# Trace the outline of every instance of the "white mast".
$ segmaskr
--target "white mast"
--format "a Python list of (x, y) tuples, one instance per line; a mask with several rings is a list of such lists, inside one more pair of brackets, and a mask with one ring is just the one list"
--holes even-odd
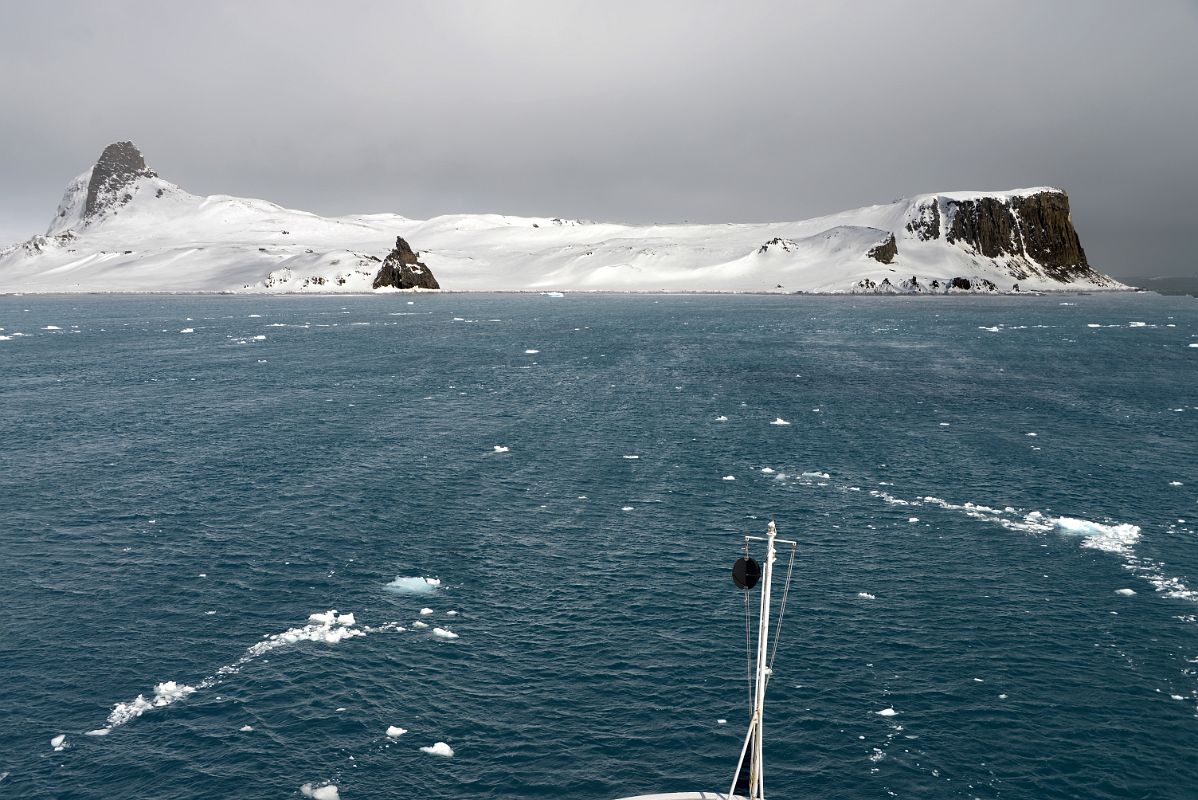
[[(767, 663), (771, 605), (771, 586), (773, 567), (776, 560), (775, 540), (777, 532), (775, 523), (770, 521), (766, 537), (767, 551), (763, 573), (758, 629), (754, 703), (749, 728), (738, 765), (737, 778), (746, 755), (750, 760), (749, 800), (764, 800), (762, 739), (765, 693), (771, 671)], [(736, 776), (729, 792), (730, 796), (734, 794), (736, 787)]]

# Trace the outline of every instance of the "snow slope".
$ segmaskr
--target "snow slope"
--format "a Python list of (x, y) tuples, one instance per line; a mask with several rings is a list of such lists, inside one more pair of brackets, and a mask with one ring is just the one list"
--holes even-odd
[[(1045, 187), (1004, 192), (963, 192), (924, 196), (798, 222), (637, 226), (491, 214), (449, 215), (421, 221), (387, 213), (328, 218), (259, 200), (217, 195), (200, 198), (152, 174), (135, 176), (111, 195), (109, 206), (89, 214), (83, 207), (92, 169), (70, 182), (47, 234), (0, 251), (0, 292), (366, 292), (397, 235), (408, 241), (448, 291), (576, 291), (823, 292), (876, 291), (931, 291), (934, 280), (943, 292), (953, 277), (965, 277), (975, 290), (987, 280), (999, 290), (1086, 290), (1127, 288), (1097, 272), (1066, 282), (1054, 280), (1031, 260), (981, 257), (964, 243), (950, 244), (944, 238), (922, 239), (911, 227), (935, 201), (946, 211), (943, 226), (947, 232), (949, 202), (988, 197), (1002, 199), (1059, 191)], [(894, 235), (898, 254), (888, 265), (866, 255)]]

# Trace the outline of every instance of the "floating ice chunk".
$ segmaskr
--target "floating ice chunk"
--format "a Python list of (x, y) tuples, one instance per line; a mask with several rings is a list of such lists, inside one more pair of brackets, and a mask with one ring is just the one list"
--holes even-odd
[(791, 423), (779, 417), (772, 421), (769, 424), (777, 426), (789, 426)]
[(898, 712), (891, 707), (889, 707), (875, 712), (878, 715), (886, 717), (890, 717), (895, 716)]
[(721, 718), (717, 720), (717, 724), (722, 725), (727, 724), (727, 720), (723, 718)]
[(1059, 517), (1052, 520), (1057, 527), (1067, 533), (1084, 536), (1081, 546), (1119, 554), (1130, 554), (1140, 537), (1140, 526), (1129, 524), (1107, 525), (1086, 520), (1067, 517)]
[(728, 421), (728, 417), (723, 415), (720, 415), (715, 418), (716, 423), (717, 422), (724, 422)]
[(829, 479), (830, 475), (826, 472), (812, 471), (806, 471), (801, 473), (801, 477), (812, 479)]
[(1101, 324), (1095, 323), (1091, 323), (1087, 324), (1088, 329), (1089, 328), (1101, 328), (1102, 326)]
[(459, 638), (459, 635), (447, 629), (439, 627), (433, 627), (432, 634), (436, 637), (446, 639), (454, 639)]
[(315, 787), (307, 783), (300, 787), (301, 793), (306, 797), (313, 798), (313, 800), (341, 800), (337, 786), (330, 783), (321, 786)]
[(940, 422), (939, 425), (941, 427), (949, 427), (951, 423), (944, 422)]
[(458, 615), (459, 612), (456, 610), (450, 610), (445, 613), (449, 616), (454, 616)]
[(43, 330), (53, 331), (57, 330), (61, 330), (60, 326), (52, 325), (43, 326)]
[(1130, 321), (1127, 327), (1136, 328), (1146, 327), (1148, 323), (1141, 321)]
[(50, 744), (54, 751), (59, 752), (63, 750), (67, 747), (66, 737), (64, 734), (60, 734), (51, 739)]
[(641, 455), (635, 454), (627, 454), (622, 456), (623, 459), (630, 460), (639, 460)]
[(1008, 695), (1004, 693), (998, 695), (998, 699), (1002, 700), (1006, 700), (1008, 697)]
[(111, 730), (110, 728), (101, 728), (87, 731), (85, 735), (92, 736), (105, 736), (109, 734)]
[(1190, 348), (1198, 348), (1198, 342), (1192, 342), (1194, 343), (1189, 343), (1188, 346)]
[(998, 326), (991, 326), (989, 327), (979, 326), (979, 329), (990, 332), (1000, 332), (1001, 328)]
[(1029, 432), (1025, 434), (1025, 436), (1030, 437), (1037, 437), (1038, 434), (1035, 432)]
[(441, 582), (438, 578), (420, 577), (397, 577), (383, 587), (388, 591), (404, 594), (419, 594), (432, 592), (440, 586)]
[(252, 337), (253, 340), (258, 341), (264, 341), (267, 337), (264, 335), (259, 334), (261, 335), (256, 335)]
[(149, 700), (139, 694), (134, 700), (124, 703), (119, 702), (115, 704), (107, 719), (107, 726), (108, 730), (124, 724), (140, 716), (150, 709), (169, 705), (196, 691), (194, 687), (172, 681), (167, 681), (156, 685), (153, 699)]
[(417, 620), (412, 623), (414, 628), (427, 628), (428, 624), (422, 621)]
[(1114, 593), (1118, 595), (1125, 596), (1133, 596), (1137, 593), (1133, 589), (1127, 588), (1116, 589)]
[(1170, 697), (1174, 700), (1182, 701), (1186, 699), (1184, 696), (1175, 694), (1171, 694)]
[(500, 445), (493, 445), (493, 452), (498, 453), (505, 453), (509, 452), (510, 448), (508, 446)]
[(1169, 485), (1174, 487), (1183, 485), (1183, 483), (1175, 480), (1176, 481), (1170, 481)]
[(254, 730), (253, 727), (247, 724), (239, 728), (239, 732), (251, 732)]
[(433, 745), (419, 748), (421, 751), (429, 754), (445, 757), (451, 757), (455, 754), (453, 750), (446, 742), (437, 742)]
[(422, 615), (430, 615), (434, 613), (433, 609), (426, 607), (421, 608), (419, 613)]
[(908, 520), (909, 523), (917, 523), (920, 521), (918, 517), (909, 517)]
[(356, 624), (356, 620), (355, 615), (351, 612), (337, 615), (336, 624), (344, 626), (352, 626)]
[(727, 476), (723, 476), (722, 480), (727, 481), (735, 481), (736, 479), (734, 475), (725, 475)]
[(194, 328), (186, 328), (180, 329), (179, 333), (184, 334), (190, 334), (194, 333)]
[(858, 592), (857, 597), (861, 599), (872, 600), (876, 599), (875, 595), (865, 592)]
[(621, 510), (625, 512), (630, 512), (634, 510), (634, 507), (630, 506), (623, 506)]
[(769, 467), (764, 467), (760, 470), (762, 474), (774, 474), (775, 470)]
[(527, 349), (523, 352), (526, 354), (538, 354), (540, 351), (537, 349)]
[(389, 726), (386, 731), (386, 735), (391, 738), (397, 738), (408, 732), (407, 729), (395, 726)]
[(12, 340), (12, 336), (2, 335), (0, 335), (0, 341), (10, 341)]

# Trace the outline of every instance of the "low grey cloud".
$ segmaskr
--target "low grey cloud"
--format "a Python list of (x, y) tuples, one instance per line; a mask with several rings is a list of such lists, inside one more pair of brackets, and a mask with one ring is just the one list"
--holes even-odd
[(1191, 242), (1198, 213), (1198, 83), (1198, 6), (1191, 2), (1014, 2), (1005, 4), (704, 2), (558, 2), (142, 2), (5, 4), (6, 47), (0, 49), (0, 154), (0, 238), (12, 240), (43, 230), (67, 181), (90, 165), (109, 141), (133, 139), (159, 174), (195, 193), (245, 194), (324, 214), (391, 211), (414, 217), (490, 211), (637, 222), (794, 220), (930, 191), (1053, 185), (1069, 191), (1076, 225), (1094, 266), (1124, 278), (1198, 273)]

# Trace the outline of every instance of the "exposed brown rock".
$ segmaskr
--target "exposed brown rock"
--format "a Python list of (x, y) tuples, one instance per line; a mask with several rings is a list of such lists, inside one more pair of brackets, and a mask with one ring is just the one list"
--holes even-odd
[(400, 289), (440, 289), (439, 284), (427, 266), (418, 260), (419, 256), (402, 237), (397, 237), (396, 245), (383, 263), (372, 284), (373, 288), (392, 287)]
[(884, 264), (891, 264), (898, 253), (895, 236), (892, 232), (884, 243), (879, 244), (872, 248), (867, 252), (867, 256), (876, 260)]
[(915, 235), (919, 240), (924, 241), (932, 239), (938, 239), (940, 235), (940, 215), (938, 203), (935, 199), (930, 204), (919, 207), (919, 217), (908, 222), (906, 226), (907, 230)]
[(139, 177), (156, 177), (155, 173), (149, 169), (141, 153), (131, 141), (112, 143), (106, 147), (93, 168), (89, 183), (84, 216), (89, 217), (115, 206), (129, 202), (133, 198), (125, 189)]
[(953, 222), (946, 236), (947, 243), (958, 243), (983, 257), (1023, 256), (1038, 264), (1047, 277), (1061, 281), (1069, 281), (1097, 275), (1089, 265), (1070, 217), (1068, 197), (1064, 192), (1047, 191), (1005, 200), (991, 197), (949, 202), (953, 212)]

